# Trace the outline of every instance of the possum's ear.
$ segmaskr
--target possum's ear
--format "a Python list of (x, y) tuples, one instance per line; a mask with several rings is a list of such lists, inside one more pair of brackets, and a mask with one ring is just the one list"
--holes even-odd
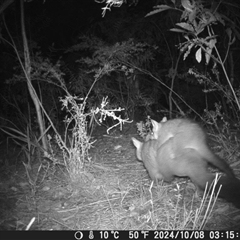
[(151, 139), (158, 139), (158, 132), (161, 127), (161, 123), (156, 122), (158, 121), (152, 120), (151, 121), (153, 127), (152, 130)]
[(142, 161), (141, 153), (142, 149), (142, 147), (143, 143), (133, 137), (131, 138), (133, 143), (136, 148), (136, 155), (138, 159)]
[(167, 121), (167, 117), (163, 117), (163, 120), (162, 118), (161, 123), (163, 123)]

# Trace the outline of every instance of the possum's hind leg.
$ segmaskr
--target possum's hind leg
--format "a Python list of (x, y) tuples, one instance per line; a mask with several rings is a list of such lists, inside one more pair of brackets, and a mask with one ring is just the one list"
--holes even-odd
[(209, 172), (208, 169), (208, 165), (207, 163), (195, 149), (187, 148), (188, 149), (184, 149), (181, 153), (181, 155), (176, 156), (177, 160), (181, 162), (181, 163), (178, 167), (176, 173), (180, 176), (185, 173), (192, 181), (194, 183), (203, 190), (205, 189), (206, 184), (207, 182), (209, 187), (214, 179), (214, 175)]

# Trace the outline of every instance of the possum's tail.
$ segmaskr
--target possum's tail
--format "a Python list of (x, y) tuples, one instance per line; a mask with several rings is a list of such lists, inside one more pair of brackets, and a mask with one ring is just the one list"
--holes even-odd
[[(215, 175), (209, 172), (207, 166), (201, 163), (203, 163), (202, 157), (196, 152), (198, 151), (189, 151), (183, 156), (185, 159), (189, 159), (188, 163), (188, 172), (187, 174), (193, 182), (203, 190), (204, 190), (207, 183), (209, 187), (210, 187), (213, 182), (215, 178)], [(217, 183), (215, 187), (215, 192), (219, 191), (218, 190), (221, 185), (221, 189), (219, 193), (219, 197), (224, 199), (229, 202), (233, 203), (236, 207), (240, 209), (240, 180), (233, 176), (223, 175), (225, 176), (221, 176)]]
[(240, 209), (240, 183), (239, 179), (235, 178), (231, 178), (227, 176), (222, 176), (219, 180), (217, 184), (217, 186), (223, 185), (222, 186), (219, 194), (219, 198), (220, 197), (228, 201), (229, 202), (233, 203), (236, 207)]

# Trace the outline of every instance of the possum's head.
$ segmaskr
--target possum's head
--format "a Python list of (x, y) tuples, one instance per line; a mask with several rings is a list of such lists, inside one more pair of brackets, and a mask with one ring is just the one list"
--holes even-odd
[(158, 139), (158, 134), (160, 131), (163, 125), (163, 123), (164, 123), (168, 120), (166, 119), (168, 118), (164, 117), (161, 122), (158, 123), (157, 121), (153, 120), (151, 120), (152, 126), (152, 132), (149, 139)]
[(162, 117), (164, 118), (161, 120), (162, 121), (158, 123), (158, 122), (152, 119), (151, 118), (152, 130), (145, 138), (145, 141), (152, 140), (157, 140), (159, 135), (159, 133), (162, 127), (163, 123), (164, 123), (168, 120), (167, 119), (166, 117)]

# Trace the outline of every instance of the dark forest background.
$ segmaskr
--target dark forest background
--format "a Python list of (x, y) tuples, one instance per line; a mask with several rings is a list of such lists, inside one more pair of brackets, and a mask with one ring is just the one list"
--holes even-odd
[[(239, 77), (240, 73), (239, 64), (239, 0), (221, 1), (217, 0), (207, 1), (133, 0), (100, 2), (92, 0), (68, 0), (24, 1), (23, 5), (24, 13), (21, 9), (21, 1), (3, 0), (0, 3), (1, 17), (0, 68), (1, 80), (0, 97), (1, 109), (1, 126), (10, 126), (14, 125), (23, 129), (29, 126), (43, 134), (50, 122), (59, 130), (67, 113), (62, 109), (62, 103), (59, 99), (69, 95), (87, 99), (84, 108), (85, 112), (97, 107), (101, 103), (102, 99), (107, 97), (111, 108), (124, 108), (120, 116), (136, 121), (143, 120), (148, 116), (158, 120), (165, 116), (169, 118), (181, 116), (204, 120), (209, 123), (215, 123), (220, 120), (231, 122), (239, 122)], [(23, 40), (23, 21), (27, 42)], [(32, 87), (36, 95), (30, 93)]]

